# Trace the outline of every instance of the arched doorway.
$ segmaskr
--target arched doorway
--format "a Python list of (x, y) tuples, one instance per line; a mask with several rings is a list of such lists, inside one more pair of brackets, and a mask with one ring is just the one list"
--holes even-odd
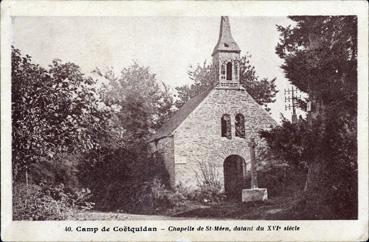
[(245, 183), (246, 169), (246, 165), (245, 161), (241, 156), (235, 155), (229, 155), (225, 160), (223, 165), (224, 169), (224, 186), (225, 192), (228, 198), (234, 199), (238, 199), (241, 198), (242, 189), (244, 188)]

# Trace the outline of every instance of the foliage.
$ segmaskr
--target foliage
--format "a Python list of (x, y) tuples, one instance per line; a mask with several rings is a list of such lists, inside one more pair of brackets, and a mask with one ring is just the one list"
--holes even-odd
[(173, 99), (169, 91), (169, 87), (162, 82), (157, 81), (155, 74), (151, 73), (149, 68), (133, 63), (132, 65), (122, 70), (118, 76), (114, 72), (112, 69), (105, 71), (98, 69), (94, 70), (96, 74), (106, 82), (103, 89), (104, 102), (111, 106), (115, 106), (116, 110), (113, 120), (116, 126), (124, 128), (124, 130), (121, 136), (123, 145), (131, 144), (133, 146), (140, 143), (147, 138), (168, 119), (172, 112)]
[(189, 99), (212, 87), (216, 84), (215, 82), (216, 78), (215, 71), (215, 67), (204, 62), (202, 66), (198, 64), (196, 67), (190, 66), (190, 70), (187, 73), (189, 77), (193, 82), (193, 84), (180, 86), (175, 88), (177, 92), (177, 96), (178, 98), (175, 102), (175, 106), (178, 108), (182, 107)]
[(162, 184), (160, 180), (158, 179), (154, 179), (151, 188), (152, 195), (154, 203), (154, 207), (159, 208), (165, 208), (165, 209), (183, 205), (186, 198), (184, 194), (183, 194), (179, 191), (172, 191), (166, 188), (166, 186)]
[[(109, 209), (121, 208), (130, 211), (140, 211), (146, 207), (152, 210), (159, 205), (172, 206), (181, 199), (181, 195), (167, 190), (164, 186), (168, 185), (168, 175), (159, 154), (151, 154), (144, 141), (171, 115), (172, 99), (168, 86), (160, 83), (147, 67), (143, 67), (135, 63), (128, 68), (124, 68), (117, 78), (110, 69), (104, 73), (96, 69), (99, 80), (84, 76), (79, 67), (72, 63), (64, 63), (55, 59), (47, 69), (33, 63), (30, 56), (23, 56), (18, 49), (12, 48), (12, 101), (13, 135), (13, 171), (15, 188), (14, 193), (16, 212), (15, 217), (22, 219), (30, 219), (30, 213), (34, 211), (33, 219), (64, 219), (70, 209), (92, 209), (92, 201), (96, 202), (98, 208)], [(18, 192), (24, 177), (29, 177), (26, 180), (31, 192), (22, 193)], [(159, 185), (154, 181), (160, 178), (163, 183)]]
[(16, 220), (62, 220), (66, 218), (69, 208), (63, 202), (54, 200), (50, 195), (47, 195), (42, 192), (41, 188), (35, 185), (32, 185), (27, 189), (25, 184), (18, 183), (14, 188), (13, 193), (13, 219)]
[(194, 171), (196, 175), (196, 178), (199, 185), (206, 184), (216, 188), (221, 187), (220, 182), (220, 175), (217, 170), (215, 164), (209, 162), (203, 161), (199, 161), (198, 163), (200, 172)]
[[(267, 111), (271, 110), (266, 105), (275, 101), (275, 96), (278, 91), (276, 90), (275, 79), (269, 80), (266, 78), (261, 78), (256, 75), (255, 67), (251, 65), (250, 60), (251, 55), (241, 56), (240, 63), (240, 83), (252, 97), (256, 100), (259, 105), (264, 105)], [(216, 85), (216, 80), (215, 69), (213, 65), (209, 65), (205, 61), (202, 66), (198, 65), (195, 67), (191, 66), (188, 72), (189, 77), (193, 82), (193, 84), (176, 87), (178, 98), (175, 103), (176, 108), (180, 108), (186, 102), (191, 98), (212, 87)]]
[(356, 142), (356, 127), (354, 123), (342, 122), (342, 117), (338, 118), (334, 116), (324, 122), (315, 119), (311, 126), (305, 121), (301, 121), (297, 124), (293, 124), (288, 121), (284, 120), (281, 127), (277, 127), (271, 131), (265, 131), (261, 132), (261, 136), (266, 139), (272, 150), (282, 158), (284, 158), (294, 170), (308, 169), (305, 187), (307, 198), (313, 201), (318, 199), (321, 205), (328, 204), (333, 213), (339, 216), (350, 217), (355, 216), (357, 197), (357, 165)]
[[(301, 191), (305, 184), (306, 174), (306, 167), (298, 163), (294, 163), (294, 159), (286, 161), (281, 153), (285, 152), (289, 152), (293, 155), (295, 155), (296, 150), (278, 150), (278, 152), (271, 150), (265, 139), (256, 141), (256, 151), (257, 177), (259, 187), (267, 188), (269, 197), (287, 196), (291, 196)], [(251, 173), (247, 172), (246, 178), (247, 188), (251, 187)], [(285, 138), (286, 142), (291, 142), (291, 145), (296, 145), (293, 142), (293, 135), (292, 137), (292, 141), (288, 139), (288, 137), (279, 136), (276, 138)]]
[[(91, 151), (85, 158), (85, 162), (80, 164), (79, 175), (82, 184), (90, 187), (94, 195), (93, 199), (96, 203), (98, 208), (107, 210), (118, 209), (126, 211), (152, 213), (159, 205), (158, 200), (170, 207), (172, 194), (156, 184), (154, 179), (160, 179), (164, 186), (168, 186), (169, 176), (160, 155), (151, 153), (145, 142), (150, 136), (171, 114), (172, 98), (168, 87), (156, 79), (155, 75), (150, 72), (149, 68), (134, 63), (123, 70), (117, 76), (112, 69), (103, 71), (98, 68), (95, 72), (102, 82), (101, 94), (107, 106), (112, 107), (108, 138), (100, 141), (100, 148)], [(159, 198), (156, 190), (162, 190), (163, 194)]]
[[(133, 183), (129, 184), (130, 188), (128, 190), (127, 185), (123, 185), (121, 191), (124, 195), (123, 196), (119, 195), (117, 199), (121, 199), (116, 209), (121, 212), (125, 212), (143, 214), (157, 214), (170, 211), (169, 210), (180, 208), (184, 206), (187, 199), (185, 195), (178, 191), (174, 191), (167, 188), (167, 186), (162, 183), (161, 179), (156, 177), (149, 181), (145, 181), (141, 183)], [(130, 197), (123, 197), (129, 193)]]
[(193, 195), (191, 195), (191, 199), (195, 201), (198, 201), (205, 204), (216, 203), (218, 203), (224, 200), (225, 200), (226, 196), (221, 190), (221, 188), (219, 187), (212, 186), (209, 184), (203, 183), (205, 184), (200, 185), (198, 189), (194, 190)]
[(141, 145), (138, 150), (130, 150), (122, 148), (111, 150), (104, 156), (93, 166), (88, 169), (80, 170), (84, 173), (80, 174), (82, 184), (88, 185), (91, 189), (94, 195), (93, 200), (98, 208), (106, 210), (119, 209), (126, 211), (134, 212), (143, 211), (144, 207), (151, 208), (156, 204), (152, 203), (152, 188), (154, 179), (160, 179), (165, 186), (168, 186), (169, 176), (163, 162), (162, 157), (158, 154), (151, 154), (148, 147)]
[(28, 171), (31, 165), (37, 163), (42, 159), (53, 159), (59, 153), (82, 153), (98, 147), (97, 138), (104, 130), (104, 124), (108, 116), (107, 112), (102, 106), (95, 89), (95, 82), (92, 78), (84, 76), (77, 65), (70, 63), (63, 63), (59, 60), (54, 60), (47, 70), (33, 63), (29, 55), (23, 56), (19, 50), (12, 47), (12, 139), (13, 174), (16, 181), (21, 175)]
[(79, 171), (78, 169), (78, 165), (81, 161), (82, 158), (81, 155), (75, 154), (70, 154), (62, 153), (60, 154), (56, 154), (53, 159), (49, 159), (41, 157), (37, 163), (34, 163), (29, 166), (29, 182), (35, 184), (39, 184), (45, 180), (52, 184), (64, 184), (67, 190), (73, 191), (77, 191), (81, 186), (78, 176)]
[(303, 216), (310, 214), (310, 218), (355, 218), (357, 214), (357, 145), (356, 141), (357, 133), (356, 119), (357, 111), (357, 18), (352, 16), (299, 17), (293, 16), (291, 19), (297, 23), (293, 26), (283, 27), (278, 25), (278, 29), (281, 33), (281, 38), (276, 49), (277, 54), (284, 60), (283, 68), (288, 79), (301, 90), (306, 91), (313, 104), (312, 118), (308, 121), (300, 120), (296, 125), (284, 120), (281, 126), (269, 131), (261, 131), (261, 136), (266, 139), (270, 147), (274, 152), (294, 166), (307, 168), (307, 174), (304, 198), (298, 206), (300, 212)]
[(306, 169), (301, 169), (293, 167), (286, 165), (277, 164), (273, 164), (268, 167), (258, 171), (258, 183), (259, 187), (267, 188), (268, 192), (268, 197), (270, 198), (283, 196), (285, 197), (289, 197), (301, 192), (304, 188), (306, 176)]
[(67, 219), (74, 209), (90, 210), (93, 206), (93, 203), (85, 201), (88, 197), (89, 191), (84, 190), (74, 193), (67, 192), (63, 184), (55, 185), (42, 183), (39, 185), (27, 185), (23, 183), (15, 183), (13, 190), (13, 220), (62, 220)]
[(204, 203), (217, 202), (224, 200), (225, 196), (221, 190), (222, 188), (220, 180), (220, 175), (217, 170), (215, 164), (210, 163), (208, 162), (202, 161), (198, 163), (200, 172), (194, 171), (197, 181), (198, 188), (194, 192), (191, 199), (197, 200)]
[(282, 119), (282, 125), (276, 127), (270, 131), (261, 131), (260, 133), (262, 138), (264, 138), (273, 152), (274, 156), (279, 159), (285, 160), (291, 165), (298, 167), (305, 167), (308, 160), (311, 159), (311, 150), (304, 150), (304, 142), (308, 142), (306, 139), (311, 135), (307, 133), (308, 131), (307, 122), (303, 120), (303, 121), (293, 124), (286, 119)]
[(315, 98), (322, 99), (326, 104), (337, 101), (338, 96), (350, 103), (345, 108), (354, 109), (357, 105), (353, 105), (356, 101), (355, 95), (357, 84), (357, 18), (354, 16), (292, 16), (291, 20), (295, 21), (295, 25), (286, 27), (280, 26), (277, 27), (281, 35), (280, 41), (276, 48), (276, 53), (285, 61), (281, 68), (285, 71), (287, 79), (301, 90), (308, 93), (312, 92)]

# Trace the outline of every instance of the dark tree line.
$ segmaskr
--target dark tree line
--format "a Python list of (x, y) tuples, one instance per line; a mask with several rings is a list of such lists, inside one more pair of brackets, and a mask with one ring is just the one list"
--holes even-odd
[[(275, 102), (275, 97), (278, 91), (275, 84), (276, 78), (269, 80), (266, 78), (260, 78), (256, 73), (255, 67), (250, 62), (250, 55), (241, 56), (240, 63), (240, 83), (259, 105), (264, 105), (265, 110), (270, 111), (267, 104)], [(212, 64), (208, 64), (205, 62), (201, 65), (191, 66), (188, 75), (193, 82), (191, 85), (184, 85), (176, 88), (178, 95), (178, 100), (176, 100), (175, 105), (178, 108), (191, 98), (210, 88), (215, 86), (217, 83), (215, 68)]]
[[(111, 70), (105, 73), (95, 70), (99, 77), (105, 77), (105, 82), (90, 76), (85, 76), (77, 65), (55, 60), (46, 68), (33, 63), (30, 56), (24, 55), (17, 48), (12, 48), (12, 163), (14, 194), (15, 219), (42, 219), (54, 213), (56, 218), (63, 218), (63, 212), (59, 208), (66, 208), (84, 199), (85, 187), (93, 193), (88, 194), (89, 200), (95, 202), (97, 207), (116, 207), (123, 198), (134, 197), (136, 189), (128, 186), (149, 184), (155, 175), (165, 178), (166, 174), (161, 161), (151, 155), (145, 140), (170, 116), (172, 99), (166, 86), (160, 83), (148, 68), (133, 64), (127, 68), (123, 69), (119, 77), (112, 76)], [(114, 203), (113, 198), (118, 192), (126, 195)], [(30, 199), (31, 194), (38, 194)], [(68, 198), (61, 201), (62, 196)]]
[(262, 136), (266, 139), (274, 152), (294, 166), (306, 168), (307, 172), (305, 187), (304, 205), (300, 212), (311, 218), (355, 218), (357, 214), (357, 92), (357, 16), (315, 16), (307, 17), (291, 16), (290, 18), (296, 24), (287, 27), (277, 26), (281, 36), (280, 40), (276, 48), (276, 52), (285, 63), (281, 66), (290, 82), (301, 90), (308, 93), (312, 109), (309, 113), (307, 120), (303, 120), (296, 124), (284, 120), (281, 126), (276, 128), (269, 132), (262, 132)]

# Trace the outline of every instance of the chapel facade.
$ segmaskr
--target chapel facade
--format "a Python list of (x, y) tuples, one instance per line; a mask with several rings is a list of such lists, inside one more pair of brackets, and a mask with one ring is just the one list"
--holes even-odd
[(247, 174), (250, 170), (250, 149), (248, 145), (251, 138), (258, 139), (258, 130), (267, 129), (278, 124), (271, 117), (247, 92), (240, 83), (240, 48), (232, 37), (229, 18), (221, 16), (219, 39), (212, 53), (213, 61), (216, 71), (216, 86), (192, 98), (165, 123), (151, 139), (153, 150), (161, 154), (164, 159), (170, 178), (170, 184), (172, 188), (179, 184), (191, 189), (196, 188), (201, 177), (201, 169), (209, 169), (214, 172), (227, 194), (240, 189), (245, 180)]

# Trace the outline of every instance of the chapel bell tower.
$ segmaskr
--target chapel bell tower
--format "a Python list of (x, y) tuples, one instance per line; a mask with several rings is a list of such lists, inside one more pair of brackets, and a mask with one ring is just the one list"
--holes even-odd
[(217, 43), (213, 51), (212, 55), (213, 59), (213, 63), (216, 69), (216, 76), (218, 83), (217, 88), (236, 89), (240, 89), (240, 84), (239, 80), (240, 74), (239, 69), (240, 53), (241, 51), (238, 45), (232, 37), (229, 19), (226, 15), (221, 17), (220, 27), (219, 38)]

